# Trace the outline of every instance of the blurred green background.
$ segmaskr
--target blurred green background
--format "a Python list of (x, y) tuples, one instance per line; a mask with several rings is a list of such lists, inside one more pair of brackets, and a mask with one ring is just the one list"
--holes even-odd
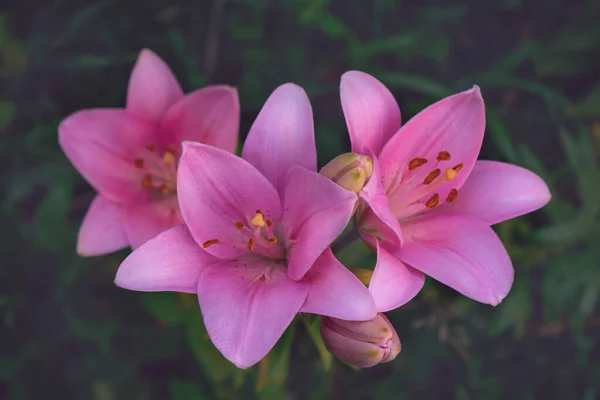
[[(102, 0), (6, 0), (0, 6), (0, 399), (392, 399), (436, 398), (475, 399), (600, 399), (600, 126), (600, 5), (599, 1), (527, 0), (410, 2), (393, 0), (262, 0)], [(243, 137), (269, 93), (279, 84), (292, 80), (306, 88), (314, 107), (320, 165), (349, 148), (338, 95), (339, 78), (347, 69), (359, 69), (377, 76), (393, 91), (402, 108), (405, 121), (429, 103), (478, 83), (487, 103), (487, 129), (482, 158), (504, 160), (531, 169), (547, 180), (554, 197), (545, 209), (495, 227), (512, 255), (516, 273), (515, 285), (506, 300), (496, 308), (477, 304), (430, 280), (414, 301), (389, 315), (403, 342), (403, 351), (394, 362), (363, 371), (351, 370), (314, 345), (315, 320), (302, 319), (261, 364), (247, 371), (235, 370), (209, 343), (194, 296), (165, 293), (143, 294), (122, 290), (113, 285), (114, 272), (127, 252), (87, 260), (75, 255), (76, 232), (94, 192), (68, 163), (57, 145), (57, 123), (68, 114), (81, 108), (123, 106), (128, 76), (140, 48), (150, 47), (168, 62), (187, 91), (212, 83), (237, 85), (241, 97)], [(373, 263), (372, 255), (347, 252), (341, 255), (353, 267)]]

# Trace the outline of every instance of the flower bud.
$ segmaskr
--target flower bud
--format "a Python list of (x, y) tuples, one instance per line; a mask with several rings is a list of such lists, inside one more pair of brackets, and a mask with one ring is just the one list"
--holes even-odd
[(360, 191), (371, 176), (373, 171), (373, 164), (371, 158), (367, 156), (354, 153), (345, 153), (337, 157), (331, 161), (320, 170), (320, 174), (328, 177), (340, 186), (350, 191), (357, 193)]
[(363, 368), (371, 367), (377, 364), (392, 361), (401, 352), (401, 346), (399, 338), (391, 323), (383, 314), (378, 313), (376, 317), (369, 321), (348, 321), (327, 317), (323, 318), (321, 326), (321, 334), (328, 350), (338, 358), (350, 364)]

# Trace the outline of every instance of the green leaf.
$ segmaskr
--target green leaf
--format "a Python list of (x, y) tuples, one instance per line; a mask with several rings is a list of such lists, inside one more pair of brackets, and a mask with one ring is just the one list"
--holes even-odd
[(170, 383), (170, 400), (201, 400), (209, 398), (205, 394), (200, 386), (191, 382), (179, 380), (175, 380)]
[(295, 335), (296, 323), (292, 323), (284, 333), (274, 347), (264, 359), (259, 362), (259, 375), (256, 384), (256, 390), (260, 399), (284, 398), (287, 395), (285, 385), (289, 370), (290, 356), (292, 343)]
[(320, 331), (321, 318), (303, 314), (301, 318), (309, 335), (316, 347), (318, 351), (321, 358), (325, 371), (330, 371), (332, 366), (333, 360), (333, 356), (327, 349), (323, 340), (321, 336)]

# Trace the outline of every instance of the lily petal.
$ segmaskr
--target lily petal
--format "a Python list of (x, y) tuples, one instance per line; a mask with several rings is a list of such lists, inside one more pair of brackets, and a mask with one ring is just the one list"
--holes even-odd
[(405, 264), (382, 247), (372, 235), (369, 242), (375, 245), (377, 253), (377, 263), (369, 285), (369, 289), (375, 301), (378, 312), (386, 312), (397, 308), (405, 304), (414, 298), (423, 287), (425, 280), (424, 274)]
[(468, 179), (461, 188), (458, 200), (439, 208), (439, 212), (467, 213), (491, 225), (537, 210), (547, 204), (551, 200), (551, 195), (547, 185), (540, 177), (528, 170), (515, 165), (492, 161), (478, 161)]
[(155, 142), (157, 137), (157, 130), (155, 125), (148, 122), (121, 109), (91, 109), (77, 112), (66, 118), (59, 126), (59, 142), (67, 157), (90, 184), (99, 192), (106, 197), (112, 200), (126, 203), (145, 194), (146, 190), (140, 183), (142, 177), (139, 170), (134, 167), (134, 160), (139, 153), (147, 145)]
[(285, 185), (283, 189), (282, 202), (284, 211), (282, 222), (287, 240), (293, 243), (288, 250), (288, 275), (296, 281), (302, 278), (321, 254), (345, 228), (351, 218), (357, 198), (355, 194), (340, 187), (329, 179), (323, 176), (299, 166), (291, 167), (285, 178)]
[(83, 256), (94, 256), (108, 254), (129, 246), (129, 243), (122, 224), (122, 213), (120, 205), (98, 194), (90, 205), (79, 231), (77, 245), (77, 253)]
[(294, 84), (288, 83), (277, 88), (268, 99), (254, 122), (246, 139), (242, 153), (242, 157), (253, 165), (266, 176), (278, 190), (282, 189), (284, 176), (290, 168), (295, 165), (302, 166), (312, 171), (316, 171), (317, 163), (312, 110), (308, 97), (302, 88)]
[(215, 146), (232, 153), (236, 150), (238, 135), (240, 115), (240, 109), (238, 95), (236, 89), (228, 86), (209, 86), (191, 93), (187, 95), (168, 110), (162, 121), (162, 125), (165, 132), (169, 132), (171, 136), (171, 143), (179, 143), (186, 140), (199, 142)]
[(415, 158), (426, 158), (430, 163), (411, 172), (410, 176), (422, 181), (434, 167), (438, 154), (443, 151), (447, 151), (451, 156), (451, 160), (442, 162), (438, 168), (450, 168), (462, 162), (463, 166), (452, 182), (445, 183), (440, 189), (440, 193), (445, 193), (452, 188), (460, 188), (474, 166), (481, 147), (485, 128), (485, 110), (479, 87), (475, 86), (472, 89), (450, 96), (431, 105), (409, 120), (388, 142), (384, 147), (379, 157), (381, 171), (385, 186), (388, 191), (394, 181), (403, 180), (408, 174), (408, 163)]
[(189, 293), (196, 293), (199, 276), (208, 266), (218, 261), (200, 248), (195, 242), (184, 225), (180, 225), (164, 232), (147, 242), (128, 256), (118, 269), (115, 280), (117, 286), (127, 289), (146, 292), (169, 291)]
[(247, 368), (255, 364), (263, 358), (275, 344), (289, 325), (306, 299), (309, 283), (292, 281), (287, 275), (283, 267), (259, 262), (235, 262), (231, 261), (217, 264), (207, 268), (201, 276), (198, 283), (198, 298), (208, 333), (212, 341), (225, 357), (240, 368)]
[(358, 71), (349, 71), (344, 74), (341, 79), (340, 91), (341, 101), (348, 129), (353, 152), (364, 154), (369, 149), (378, 154), (386, 143), (401, 126), (401, 116), (399, 106), (391, 93), (379, 80), (368, 74)]
[(462, 215), (444, 214), (424, 217), (405, 225), (404, 230), (406, 240), (404, 245), (395, 255), (404, 262), (458, 291), (464, 295), (480, 302), (495, 305), (499, 304), (509, 292), (514, 278), (514, 272), (511, 261), (502, 243), (493, 230), (486, 224), (470, 216)]
[(310, 282), (310, 288), (305, 302), (300, 311), (302, 312), (323, 315), (351, 321), (362, 321), (374, 319), (376, 312), (375, 303), (369, 291), (362, 282), (336, 259), (329, 247), (317, 260), (312, 268), (307, 274), (305, 279)]
[(278, 220), (282, 211), (279, 195), (273, 186), (256, 168), (246, 161), (226, 151), (207, 145), (191, 142), (184, 142), (178, 170), (177, 183), (177, 192), (182, 216), (196, 242), (201, 245), (206, 241), (215, 240), (239, 243), (239, 247), (229, 245), (212, 245), (205, 250), (220, 258), (238, 257), (247, 252), (246, 245), (248, 238), (235, 228), (235, 222), (245, 223), (255, 216), (258, 208), (267, 217)]
[(160, 121), (165, 112), (174, 104), (184, 96), (183, 92), (177, 80), (168, 66), (163, 60), (150, 50), (144, 49), (140, 53), (132, 72), (129, 83), (127, 97), (127, 110), (156, 122)]
[(388, 200), (381, 180), (379, 163), (374, 153), (367, 148), (367, 153), (371, 157), (373, 164), (373, 172), (371, 178), (359, 193), (359, 197), (370, 207), (370, 212), (365, 217), (370, 214), (369, 218), (379, 220), (376, 222), (371, 222), (370, 226), (377, 225), (377, 230), (382, 239), (394, 246), (401, 246), (404, 240), (400, 225), (389, 206)]
[(150, 239), (162, 232), (183, 223), (177, 202), (177, 200), (174, 196), (166, 199), (144, 202), (134, 203), (124, 208), (123, 217), (123, 222), (128, 240), (134, 250)]

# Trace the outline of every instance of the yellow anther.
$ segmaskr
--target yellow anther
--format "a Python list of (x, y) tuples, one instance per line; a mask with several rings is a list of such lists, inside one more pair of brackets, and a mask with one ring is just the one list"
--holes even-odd
[(163, 156), (162, 159), (163, 163), (167, 164), (171, 164), (175, 162), (175, 156), (172, 152), (168, 151), (166, 151)]
[(257, 211), (257, 212), (254, 218), (251, 219), (251, 224), (258, 227), (264, 227), (265, 225), (264, 217), (262, 213)]

